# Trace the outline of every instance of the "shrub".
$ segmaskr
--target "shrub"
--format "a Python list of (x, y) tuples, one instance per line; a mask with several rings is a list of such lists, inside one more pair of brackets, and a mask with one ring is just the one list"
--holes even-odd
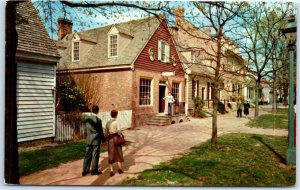
[(203, 112), (203, 108), (205, 104), (204, 100), (203, 100), (198, 97), (194, 97), (193, 99), (194, 105), (194, 117), (202, 117), (200, 118), (206, 117), (206, 115), (204, 111)]
[(85, 104), (85, 102), (83, 96), (82, 90), (74, 84), (65, 81), (57, 85), (57, 96), (59, 99), (59, 110), (56, 111), (62, 111), (71, 112), (80, 110), (80, 111), (84, 108)]
[(225, 110), (225, 105), (221, 102), (219, 101), (217, 105), (218, 105), (217, 111), (222, 114), (224, 114), (228, 111)]
[(232, 109), (231, 103), (228, 102), (227, 105), (228, 108)]

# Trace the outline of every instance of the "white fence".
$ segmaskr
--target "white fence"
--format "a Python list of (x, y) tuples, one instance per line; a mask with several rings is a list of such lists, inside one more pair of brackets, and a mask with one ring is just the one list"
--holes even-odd
[[(56, 115), (56, 121), (55, 136), (54, 141), (57, 142), (62, 142), (74, 140), (75, 136), (77, 135), (77, 138), (85, 138), (86, 134), (85, 130), (85, 126), (82, 122), (74, 124), (75, 123), (71, 124), (65, 121), (65, 114), (60, 114), (62, 115)], [(132, 110), (125, 110), (123, 111), (119, 111), (117, 120), (119, 124), (121, 129), (123, 130), (131, 127), (132, 117)], [(105, 131), (106, 123), (111, 119), (110, 112), (100, 112), (98, 115), (99, 117), (102, 121), (103, 130)], [(79, 134), (75, 134), (75, 130), (76, 126), (74, 125), (77, 125), (78, 129), (78, 133)], [(83, 115), (87, 114), (91, 114), (89, 113), (83, 113)]]

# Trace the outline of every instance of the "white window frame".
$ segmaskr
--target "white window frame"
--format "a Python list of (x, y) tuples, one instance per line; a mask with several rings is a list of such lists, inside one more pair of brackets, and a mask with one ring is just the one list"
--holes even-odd
[(178, 91), (177, 93), (178, 99), (177, 99), (179, 103), (181, 99), (180, 96), (180, 82), (172, 82), (172, 94), (175, 100), (176, 100), (176, 96), (174, 91), (173, 91), (175, 87), (175, 84), (178, 85)]
[[(117, 34), (111, 34), (113, 35), (109, 35), (108, 38), (108, 57), (118, 57), (118, 53), (119, 47), (118, 48), (119, 44), (118, 42), (119, 40), (119, 35)], [(116, 47), (117, 45), (116, 50), (116, 55), (111, 55), (112, 51), (111, 53), (111, 38), (113, 37), (116, 36)]]
[[(139, 83), (139, 106), (142, 107), (152, 106), (153, 104), (153, 80), (150, 78), (142, 78), (144, 77), (140, 78)], [(148, 104), (142, 104), (141, 101), (141, 89), (140, 91), (141, 85), (141, 80), (146, 80), (150, 81), (150, 89), (149, 96), (150, 94), (149, 100), (150, 98), (150, 103)]]
[[(80, 41), (78, 40), (74, 41), (72, 43), (72, 62), (76, 62), (80, 61)], [(75, 49), (74, 50), (75, 46), (75, 43), (78, 43), (78, 60), (76, 59), (75, 61), (75, 55), (74, 57), (75, 51), (74, 53)]]
[[(170, 46), (166, 41), (160, 40), (158, 42), (158, 60), (163, 61), (161, 62), (169, 63), (170, 61)], [(165, 56), (162, 55), (162, 54), (164, 50), (164, 54)]]

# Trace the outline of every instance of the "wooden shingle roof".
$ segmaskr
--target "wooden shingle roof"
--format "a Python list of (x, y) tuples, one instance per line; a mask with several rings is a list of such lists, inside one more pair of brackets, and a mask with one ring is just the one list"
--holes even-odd
[[(80, 57), (80, 61), (75, 63), (72, 62), (72, 56), (71, 52), (72, 48), (72, 38), (76, 33), (69, 34), (63, 38), (60, 42), (64, 44), (65, 47), (67, 47), (61, 54), (62, 59), (60, 61), (58, 65), (58, 70), (70, 69), (89, 68), (96, 67), (100, 67), (120, 65), (129, 65), (133, 63), (137, 57), (149, 40), (152, 35), (157, 29), (161, 22), (155, 17), (151, 17), (143, 19), (135, 20), (130, 21), (97, 28), (85, 31), (77, 32), (78, 36), (84, 40), (96, 43), (92, 46), (90, 50)], [(108, 33), (112, 27), (116, 27), (118, 29), (119, 33), (131, 37), (130, 41), (123, 50), (118, 51), (118, 57), (114, 58), (108, 58)]]
[(16, 29), (18, 34), (18, 44), (17, 51), (25, 52), (29, 53), (42, 55), (47, 56), (60, 57), (60, 56), (53, 41), (50, 38), (43, 24), (39, 15), (31, 1), (27, 1), (17, 4), (17, 16), (23, 18), (21, 19), (25, 21), (21, 23), (17, 23)]

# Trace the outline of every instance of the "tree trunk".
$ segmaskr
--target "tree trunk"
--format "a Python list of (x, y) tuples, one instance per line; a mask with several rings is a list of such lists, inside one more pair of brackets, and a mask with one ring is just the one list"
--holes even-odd
[(217, 45), (217, 58), (215, 70), (214, 87), (213, 96), (214, 100), (213, 105), (214, 105), (213, 109), (212, 124), (212, 131), (211, 146), (213, 147), (217, 147), (217, 113), (218, 105), (219, 97), (218, 99), (219, 89), (219, 74), (221, 62), (221, 40), (222, 28), (220, 28), (217, 34), (218, 38)]
[(256, 93), (255, 96), (255, 110), (254, 119), (258, 119), (257, 118), (259, 114), (259, 99), (258, 95), (259, 97), (259, 92), (260, 82), (258, 81), (256, 81), (255, 92)]
[(277, 110), (277, 91), (276, 93), (277, 90), (275, 81), (274, 80), (273, 87), (273, 94), (272, 109), (272, 113), (275, 113)]
[(16, 56), (15, 58), (18, 39), (17, 41), (16, 22), (16, 6), (18, 2), (12, 1), (7, 1), (6, 8), (6, 35), (5, 58), (5, 164), (4, 168), (5, 172), (5, 183), (10, 184), (19, 184), (18, 154), (17, 130), (16, 115), (17, 117), (16, 94), (16, 77), (17, 73)]

